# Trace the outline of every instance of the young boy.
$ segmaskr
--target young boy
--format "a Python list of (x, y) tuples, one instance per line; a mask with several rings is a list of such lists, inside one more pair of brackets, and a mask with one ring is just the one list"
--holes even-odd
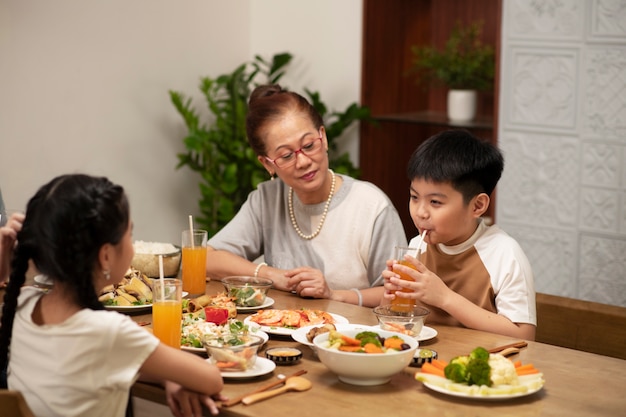
[[(408, 164), (408, 174), (410, 181), (410, 213), (415, 225), (424, 238), (420, 260), (409, 256), (405, 257), (416, 269), (388, 261), (389, 269), (383, 273), (385, 280), (384, 303), (394, 299), (396, 292), (404, 288), (411, 292), (402, 293), (402, 297), (410, 298), (430, 309), (429, 322), (466, 327), (531, 340), (535, 339), (536, 315), (534, 280), (530, 264), (517, 242), (497, 226), (487, 226), (481, 217), (489, 206), (491, 194), (500, 178), (504, 163), (502, 154), (495, 146), (480, 140), (465, 130), (451, 130), (442, 132), (428, 139), (413, 153)], [(411, 276), (415, 282), (400, 279), (396, 272), (402, 272)], [(415, 248), (420, 240), (414, 237), (409, 245)]]

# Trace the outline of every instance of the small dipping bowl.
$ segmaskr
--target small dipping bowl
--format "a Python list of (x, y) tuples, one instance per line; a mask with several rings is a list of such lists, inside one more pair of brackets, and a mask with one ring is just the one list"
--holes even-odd
[(285, 347), (277, 347), (266, 350), (265, 354), (267, 359), (270, 359), (278, 365), (291, 365), (299, 362), (303, 355), (301, 351), (297, 348)]
[(418, 348), (415, 353), (410, 366), (421, 367), (425, 363), (430, 363), (433, 359), (437, 359), (438, 355), (436, 351), (426, 348)]

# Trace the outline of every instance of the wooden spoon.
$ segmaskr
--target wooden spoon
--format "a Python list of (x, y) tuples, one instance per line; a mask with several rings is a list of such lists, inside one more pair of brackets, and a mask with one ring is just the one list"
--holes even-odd
[(290, 390), (299, 391), (304, 391), (310, 389), (312, 385), (310, 381), (302, 377), (293, 377), (288, 379), (282, 387), (272, 390), (258, 393), (247, 396), (242, 401), (243, 404), (247, 405), (272, 397), (280, 394)]

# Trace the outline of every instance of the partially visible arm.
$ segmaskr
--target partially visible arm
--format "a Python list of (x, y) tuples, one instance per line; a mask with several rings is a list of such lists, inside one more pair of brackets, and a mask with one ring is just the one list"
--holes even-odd
[[(444, 310), (466, 327), (530, 340), (535, 340), (535, 326), (531, 324), (513, 322), (503, 315), (493, 313), (476, 305), (461, 295), (452, 290), (435, 274), (429, 270), (420, 261), (412, 260), (413, 264), (417, 267), (417, 271), (409, 267), (398, 264), (394, 265), (394, 271), (385, 271), (386, 281), (385, 287), (388, 293), (394, 293), (402, 287), (412, 289), (411, 293), (403, 293), (404, 297), (415, 299)], [(395, 273), (400, 271), (414, 278), (415, 282), (400, 279)], [(394, 295), (386, 295), (386, 299), (392, 299)]]
[(466, 327), (519, 338), (526, 340), (535, 340), (536, 326), (526, 323), (514, 323), (506, 317), (486, 310), (476, 305), (457, 293), (450, 291), (450, 294), (444, 299), (446, 300), (440, 307), (458, 320)]
[(8, 279), (10, 272), (10, 264), (14, 246), (17, 238), (17, 234), (21, 229), (25, 217), (23, 213), (13, 213), (9, 219), (6, 225), (0, 228), (0, 283), (4, 282)]
[[(218, 250), (208, 247), (207, 254), (207, 274), (212, 279), (220, 280), (227, 276), (241, 275), (248, 276), (253, 276), (258, 264), (250, 261), (244, 258), (224, 250)], [(263, 265), (258, 271), (258, 276), (270, 279), (273, 281), (274, 288), (285, 291), (290, 291), (291, 289), (287, 284), (287, 277), (285, 277), (285, 270), (280, 269), (267, 265)]]
[(185, 352), (160, 343), (157, 347), (141, 366), (140, 371), (140, 379), (148, 381), (156, 381), (164, 383), (170, 381), (178, 384), (190, 390), (203, 394), (211, 396), (219, 393), (223, 388), (223, 381), (219, 369), (196, 355)]
[[(379, 305), (385, 288), (381, 286), (371, 288), (363, 289), (359, 289), (362, 299), (362, 305), (366, 307), (375, 307)], [(330, 299), (334, 300), (357, 305), (359, 300), (357, 293), (353, 290), (332, 290)]]

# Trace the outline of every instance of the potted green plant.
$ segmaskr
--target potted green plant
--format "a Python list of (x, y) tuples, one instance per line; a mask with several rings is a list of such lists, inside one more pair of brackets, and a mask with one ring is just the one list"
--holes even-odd
[[(250, 192), (261, 182), (270, 178), (247, 142), (245, 120), (249, 95), (257, 85), (279, 82), (293, 56), (288, 53), (275, 54), (269, 62), (259, 56), (238, 66), (233, 72), (215, 77), (202, 77), (199, 87), (206, 101), (212, 117), (209, 122), (202, 122), (190, 99), (180, 92), (169, 90), (170, 100), (183, 119), (188, 131), (183, 140), (186, 152), (178, 154), (178, 169), (185, 166), (200, 174), (200, 215), (196, 220), (197, 224), (213, 235), (229, 222), (238, 211)], [(305, 89), (306, 94), (324, 120), (329, 144), (330, 166), (337, 172), (358, 178), (359, 170), (354, 167), (347, 153), (336, 155), (337, 140), (345, 129), (358, 120), (370, 120), (369, 108), (359, 106), (355, 103), (348, 106), (343, 112), (329, 111), (317, 92)]]
[[(492, 46), (484, 43), (481, 38), (483, 22), (474, 22), (464, 27), (460, 23), (456, 24), (443, 49), (438, 49), (432, 46), (412, 46), (411, 50), (413, 57), (411, 71), (417, 75), (417, 82), (423, 84), (430, 83), (435, 86), (443, 86), (448, 88), (448, 116), (451, 120), (458, 121), (472, 120), (475, 116), (476, 108), (476, 91), (490, 91), (493, 87), (495, 72), (495, 52)], [(465, 109), (456, 106), (465, 104)]]

